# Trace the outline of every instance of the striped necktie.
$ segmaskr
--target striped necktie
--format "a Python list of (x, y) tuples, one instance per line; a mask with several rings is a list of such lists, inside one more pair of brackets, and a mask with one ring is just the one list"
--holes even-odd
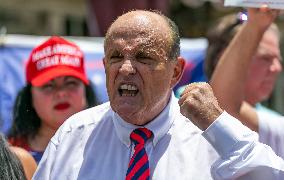
[(152, 132), (146, 128), (137, 128), (139, 129), (135, 129), (130, 135), (130, 138), (132, 142), (133, 142), (135, 146), (134, 149), (134, 153), (131, 158), (128, 168), (126, 176), (126, 180), (149, 180), (150, 178), (150, 173), (148, 157), (146, 151), (144, 147), (145, 142), (152, 136)]

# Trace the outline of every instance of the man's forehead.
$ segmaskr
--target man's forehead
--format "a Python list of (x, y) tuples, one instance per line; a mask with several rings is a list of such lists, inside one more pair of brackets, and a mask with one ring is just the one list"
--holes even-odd
[(122, 15), (123, 16), (118, 17), (112, 25), (112, 26), (121, 25), (130, 25), (143, 26), (147, 26), (152, 24), (156, 22), (158, 22), (162, 23), (165, 19), (160, 15), (156, 13), (148, 11), (144, 11), (139, 10), (135, 11), (132, 11)]
[(170, 28), (168, 23), (164, 17), (158, 14), (152, 12), (146, 11), (134, 11), (121, 16), (113, 23), (108, 31), (106, 36), (105, 47), (107, 49), (113, 49), (113, 44), (119, 42), (121, 46), (123, 43), (132, 45), (137, 47), (142, 46), (146, 46), (142, 49), (146, 49), (151, 47), (160, 46), (156, 48), (167, 48), (170, 43), (171, 45), (171, 33)]
[(271, 39), (266, 39), (268, 38), (264, 39), (260, 42), (257, 50), (258, 52), (267, 53), (280, 53), (280, 49), (278, 41), (274, 41)]
[(167, 43), (164, 39), (164, 41), (157, 38), (146, 36), (130, 37), (119, 37), (115, 36), (117, 37), (112, 38), (112, 40), (108, 41), (107, 45), (104, 47), (106, 48), (105, 50), (109, 52), (116, 51), (126, 51), (131, 52), (129, 51), (138, 52), (152, 53), (154, 52), (167, 51)]
[(124, 29), (120, 28), (116, 30), (109, 34), (108, 39), (109, 42), (124, 42), (140, 44), (160, 41), (166, 39), (165, 34), (164, 36), (156, 29), (151, 30), (149, 29), (141, 29), (135, 28), (129, 27), (131, 28)]
[(169, 26), (165, 19), (160, 15), (152, 12), (146, 11), (132, 11), (121, 16), (112, 24), (108, 31), (108, 32), (107, 36), (113, 34), (113, 33), (122, 32), (128, 34), (133, 32), (140, 33), (149, 33), (153, 34), (154, 33), (158, 34), (161, 33), (166, 34), (164, 35), (169, 34)]
[(154, 17), (144, 14), (133, 14), (132, 16), (132, 14), (123, 18), (123, 17), (120, 19), (118, 19), (118, 23), (121, 25), (130, 26), (138, 27), (142, 28), (147, 27), (153, 25), (153, 24), (155, 21), (156, 20), (152, 18)]

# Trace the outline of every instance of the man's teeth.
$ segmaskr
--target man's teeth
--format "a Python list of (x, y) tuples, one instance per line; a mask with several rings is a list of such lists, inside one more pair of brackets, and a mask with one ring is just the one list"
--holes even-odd
[(120, 86), (120, 89), (125, 90), (136, 90), (139, 88), (135, 87), (137, 86), (124, 84)]
[(129, 97), (134, 97), (136, 95), (134, 94), (126, 94), (124, 93), (120, 96)]
[(133, 97), (137, 95), (138, 91), (138, 90), (137, 86), (128, 84), (122, 84), (119, 89), (119, 92), (121, 96), (127, 96), (127, 97), (131, 96)]

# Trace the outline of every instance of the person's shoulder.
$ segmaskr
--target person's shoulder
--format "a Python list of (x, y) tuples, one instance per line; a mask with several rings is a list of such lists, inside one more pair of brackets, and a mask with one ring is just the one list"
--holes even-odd
[(75, 114), (68, 118), (60, 127), (57, 131), (55, 135), (51, 140), (55, 145), (59, 143), (62, 139), (68, 136), (70, 137), (68, 138), (75, 138), (77, 137), (76, 132), (81, 131), (85, 132), (80, 134), (83, 135), (87, 135), (96, 127), (98, 123), (106, 120), (110, 120), (112, 118), (108, 118), (112, 115), (112, 111), (109, 102), (106, 103), (102, 104), (82, 111)]
[(106, 103), (93, 107), (86, 109), (77, 113), (73, 115), (64, 122), (63, 126), (66, 128), (80, 128), (83, 126), (87, 126), (91, 125), (96, 124), (107, 117), (107, 116), (111, 115), (111, 108), (109, 102), (106, 102)]
[(19, 159), (28, 160), (32, 160), (34, 161), (32, 156), (31, 156), (29, 152), (24, 149), (20, 147), (14, 146), (12, 146), (8, 147), (12, 150), (11, 151), (15, 153)]
[(284, 122), (284, 116), (274, 111), (270, 110), (269, 109), (262, 106), (263, 107), (254, 108), (256, 109), (256, 113), (258, 118), (258, 122), (260, 127), (258, 128), (261, 128), (263, 126), (269, 126), (273, 127), (277, 129), (277, 128), (281, 128)]
[(261, 111), (257, 111), (258, 120), (259, 124), (259, 132), (260, 136), (263, 134), (272, 134), (280, 136), (283, 136), (284, 134), (283, 128), (284, 124), (284, 116), (279, 115), (275, 114), (273, 114)]
[(19, 147), (13, 146), (9, 146), (10, 150), (17, 156), (21, 163), (24, 169), (25, 173), (27, 177), (27, 179), (31, 179), (37, 167), (36, 161), (34, 159), (30, 153), (24, 149)]
[(274, 117), (276, 118), (283, 117), (282, 114), (281, 114), (278, 112), (264, 106), (259, 103), (255, 106), (255, 109), (259, 117), (260, 116)]
[(284, 156), (284, 133), (283, 129), (284, 125), (284, 116), (278, 116), (265, 113), (261, 112), (257, 112), (258, 117), (259, 119), (258, 124), (259, 122), (259, 130), (258, 128), (259, 140), (260, 142), (268, 145), (272, 148), (277, 155), (283, 158)]

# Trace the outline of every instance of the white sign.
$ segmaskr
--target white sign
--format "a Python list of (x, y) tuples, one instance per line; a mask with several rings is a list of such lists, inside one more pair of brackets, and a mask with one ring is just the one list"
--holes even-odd
[(225, 0), (224, 6), (231, 6), (248, 7), (256, 7), (256, 8), (260, 7), (264, 5), (267, 5), (269, 8), (274, 9), (284, 9), (284, 0)]

